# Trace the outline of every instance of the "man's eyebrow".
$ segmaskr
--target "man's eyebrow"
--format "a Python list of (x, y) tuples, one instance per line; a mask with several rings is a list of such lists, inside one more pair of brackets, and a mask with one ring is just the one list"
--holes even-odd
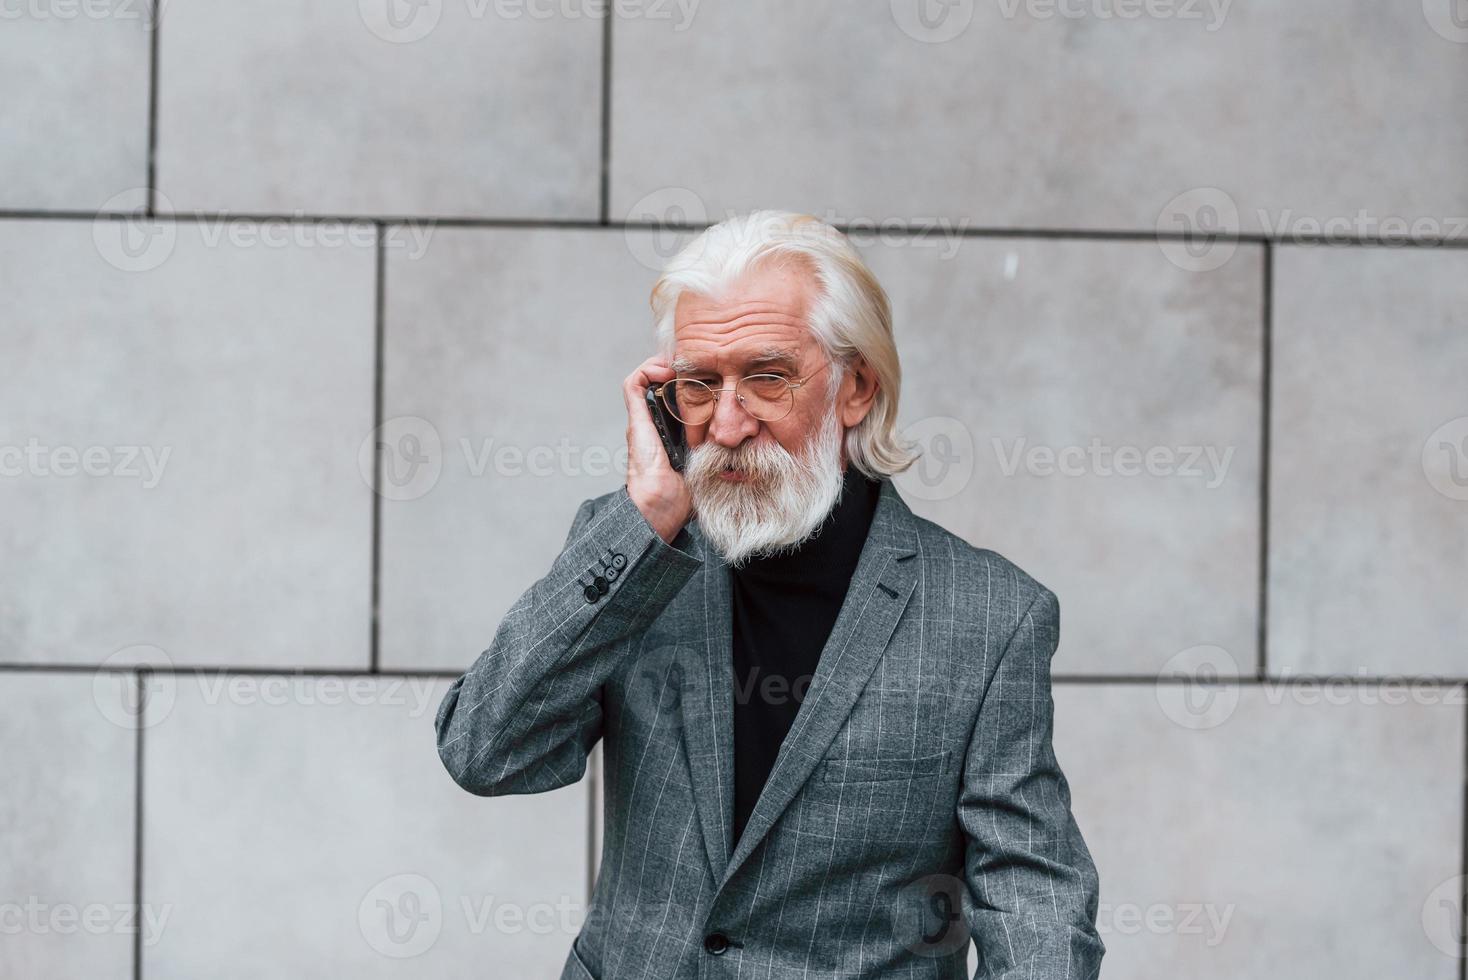
[(781, 366), (793, 369), (798, 368), (800, 362), (798, 353), (795, 349), (769, 347), (748, 362), (750, 366)]
[[(757, 351), (745, 363), (747, 367), (759, 367), (782, 366), (793, 370), (799, 367), (800, 362), (798, 351), (793, 348), (770, 346)], [(672, 369), (678, 373), (691, 373), (706, 370), (697, 359), (686, 356), (677, 356), (671, 363)]]

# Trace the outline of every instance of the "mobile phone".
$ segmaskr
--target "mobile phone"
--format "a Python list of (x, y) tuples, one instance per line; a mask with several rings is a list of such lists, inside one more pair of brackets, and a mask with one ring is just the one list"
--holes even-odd
[(683, 425), (668, 410), (659, 397), (655, 393), (653, 387), (648, 387), (645, 392), (646, 401), (655, 426), (661, 439), (671, 465), (675, 471), (682, 472), (684, 468), (686, 449), (686, 435)]

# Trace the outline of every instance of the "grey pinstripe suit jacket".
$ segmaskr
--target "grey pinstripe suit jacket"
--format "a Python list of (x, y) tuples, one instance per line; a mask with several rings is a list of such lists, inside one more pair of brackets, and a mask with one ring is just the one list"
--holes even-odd
[[(1053, 754), (1049, 665), (1058, 640), (1057, 597), (1010, 562), (914, 515), (887, 479), (845, 601), (790, 733), (741, 839), (732, 845), (732, 698), (751, 695), (732, 681), (729, 570), (692, 520), (669, 545), (658, 536), (623, 488), (581, 504), (561, 555), (509, 610), (488, 648), (450, 688), (435, 715), (439, 753), (452, 778), (470, 792), (486, 796), (546, 791), (579, 781), (596, 740), (604, 741), (605, 777), (604, 855), (586, 922), (568, 954), (561, 980), (641, 978), (962, 977), (970, 937), (980, 949), (979, 977), (1040, 979), (1096, 977), (1104, 948), (1095, 929), (1098, 875), (1071, 812), (1069, 788)], [(586, 586), (611, 567), (605, 595)]]

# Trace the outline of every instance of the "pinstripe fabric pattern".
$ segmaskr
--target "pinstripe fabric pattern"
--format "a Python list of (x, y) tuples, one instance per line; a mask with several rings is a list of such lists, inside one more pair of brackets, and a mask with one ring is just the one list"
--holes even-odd
[[(856, 572), (808, 692), (740, 842), (732, 847), (732, 645), (728, 568), (691, 522), (669, 545), (646, 522), (624, 488), (581, 504), (561, 555), (510, 609), (489, 646), (448, 691), (435, 717), (439, 750), (446, 769), (465, 790), (485, 796), (546, 791), (581, 779), (589, 750), (601, 738), (606, 762), (604, 854), (588, 917), (565, 962), (562, 979), (963, 977), (970, 938), (979, 946), (979, 977), (1007, 980), (1096, 977), (1104, 948), (1095, 930), (1098, 876), (1070, 809), (1069, 789), (1051, 748), (1050, 660), (1059, 638), (1056, 596), (1014, 565), (914, 515), (887, 479)], [(608, 551), (626, 554), (628, 565), (600, 601), (588, 602), (583, 585)], [(712, 932), (729, 936), (731, 947), (716, 956), (703, 946)]]

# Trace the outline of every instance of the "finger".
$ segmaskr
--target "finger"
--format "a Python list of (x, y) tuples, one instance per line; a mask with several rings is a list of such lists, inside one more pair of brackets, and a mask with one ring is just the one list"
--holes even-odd
[(647, 420), (650, 424), (650, 415), (646, 407), (645, 393), (651, 382), (640, 369), (627, 378), (624, 382), (623, 388), (624, 400), (630, 420), (634, 425), (638, 424), (638, 420)]
[[(644, 362), (624, 381), (624, 398), (630, 416), (635, 418), (639, 416), (651, 420), (646, 409), (645, 392), (650, 386), (669, 380), (677, 374), (659, 357), (653, 357)], [(638, 405), (643, 406), (639, 411)]]

